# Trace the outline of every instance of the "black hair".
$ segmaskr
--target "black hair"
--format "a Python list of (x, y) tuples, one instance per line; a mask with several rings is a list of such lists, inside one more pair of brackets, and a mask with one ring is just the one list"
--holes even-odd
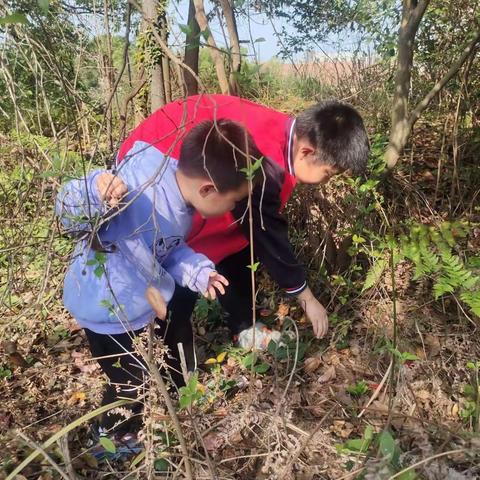
[(369, 139), (361, 116), (352, 106), (340, 102), (334, 99), (330, 99), (319, 103), (300, 113), (297, 117), (295, 125), (295, 133), (299, 139), (307, 139), (315, 149), (318, 162), (325, 163), (337, 167), (342, 171), (349, 170), (356, 175), (363, 174), (366, 168), (369, 151)]
[(211, 179), (218, 191), (222, 193), (238, 189), (247, 182), (247, 173), (244, 169), (248, 167), (247, 153), (252, 165), (262, 156), (253, 139), (246, 129), (238, 123), (227, 119), (219, 119), (215, 121), (203, 121), (190, 130), (183, 141), (180, 152), (179, 168), (186, 176)]

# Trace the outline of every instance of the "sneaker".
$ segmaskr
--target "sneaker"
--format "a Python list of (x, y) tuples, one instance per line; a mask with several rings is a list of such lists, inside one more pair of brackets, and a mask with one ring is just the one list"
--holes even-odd
[(256, 350), (266, 350), (271, 340), (278, 342), (281, 337), (281, 333), (278, 331), (270, 329), (260, 322), (256, 322), (255, 328), (251, 327), (240, 332), (235, 340), (238, 346), (247, 350), (251, 350), (255, 347)]
[[(131, 433), (104, 435), (106, 434), (101, 433), (98, 440), (98, 443), (91, 449), (89, 453), (96, 458), (97, 461), (107, 460), (112, 461), (125, 461), (132, 456), (140, 453), (143, 449), (142, 443), (138, 440), (136, 435)], [(102, 445), (102, 438), (107, 439), (106, 441), (104, 440)]]

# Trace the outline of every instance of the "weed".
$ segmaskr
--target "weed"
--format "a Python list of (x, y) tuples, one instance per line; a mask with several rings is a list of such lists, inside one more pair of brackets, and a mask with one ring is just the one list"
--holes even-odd
[(360, 397), (368, 392), (369, 388), (368, 384), (363, 380), (357, 382), (353, 385), (347, 386), (346, 391), (351, 395), (354, 397)]
[(479, 431), (480, 429), (480, 361), (473, 362), (468, 362), (466, 365), (470, 372), (470, 383), (464, 386), (463, 393), (465, 400), (464, 406), (459, 413), (460, 417), (471, 423), (474, 431)]

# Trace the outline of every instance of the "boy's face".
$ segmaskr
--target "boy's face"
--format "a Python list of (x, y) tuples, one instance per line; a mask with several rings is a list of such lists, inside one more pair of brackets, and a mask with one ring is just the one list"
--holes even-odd
[(203, 182), (198, 188), (193, 200), (192, 205), (199, 213), (203, 218), (207, 218), (219, 216), (234, 209), (236, 204), (247, 196), (248, 196), (248, 183), (246, 182), (238, 189), (222, 193), (218, 192), (214, 184), (210, 182)]
[(341, 173), (340, 169), (332, 165), (320, 163), (316, 157), (314, 148), (307, 140), (295, 138), (295, 141), (293, 155), (293, 167), (296, 178), (298, 182), (308, 184), (324, 185), (335, 175)]

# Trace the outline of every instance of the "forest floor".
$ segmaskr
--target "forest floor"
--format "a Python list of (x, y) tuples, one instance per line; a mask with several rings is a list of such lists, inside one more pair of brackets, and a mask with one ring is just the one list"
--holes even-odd
[[(397, 267), (393, 278), (387, 270), (377, 286), (363, 293), (357, 290), (340, 303), (338, 295), (322, 292), (330, 306), (331, 329), (324, 340), (314, 340), (307, 320), (295, 302), (284, 300), (264, 274), (259, 276), (262, 291), (257, 318), (284, 332), (285, 346), (255, 356), (231, 346), (217, 307), (201, 301), (194, 321), (201, 368), (193, 406), (178, 413), (190, 451), (195, 479), (394, 479), (480, 479), (480, 438), (476, 432), (477, 410), (472, 410), (468, 387), (472, 382), (471, 363), (479, 360), (478, 319), (465, 315), (452, 298), (434, 302), (428, 282), (412, 280), (411, 266), (404, 262)], [(18, 254), (14, 259), (21, 262), (21, 275), (10, 284), (16, 298), (3, 313), (2, 357), (0, 363), (0, 433), (2, 477), (6, 477), (28, 454), (72, 422), (98, 407), (104, 380), (96, 363), (91, 360), (85, 336), (61, 305), (61, 284), (66, 255), (61, 243), (45, 263), (27, 264), (36, 251)], [(176, 468), (183, 469), (180, 450), (164, 405), (153, 385), (145, 412), (145, 454), (121, 464), (95, 461), (87, 446), (88, 428), (86, 422), (71, 431), (67, 441), (58, 442), (48, 449), (49, 456), (67, 478), (175, 478)], [(412, 176), (416, 179), (413, 190), (401, 191), (402, 180), (394, 183), (397, 189), (391, 198), (411, 198), (433, 205), (432, 165), (420, 155)], [(41, 453), (16, 478), (49, 480), (62, 476)], [(49, 218), (52, 184), (41, 178), (42, 206), (34, 205), (22, 221), (24, 230), (37, 217)], [(434, 215), (422, 206), (416, 215), (424, 223), (435, 222)], [(45, 248), (52, 238), (49, 221), (43, 234)], [(327, 201), (337, 202), (332, 186), (323, 194)], [(4, 215), (6, 228), (15, 218)], [(419, 463), (416, 468), (402, 473), (403, 468)], [(472, 239), (480, 247), (480, 233)], [(37, 244), (37, 256), (46, 253)], [(315, 290), (321, 292), (323, 284), (317, 283)], [(392, 354), (392, 338), (397, 342)]]

